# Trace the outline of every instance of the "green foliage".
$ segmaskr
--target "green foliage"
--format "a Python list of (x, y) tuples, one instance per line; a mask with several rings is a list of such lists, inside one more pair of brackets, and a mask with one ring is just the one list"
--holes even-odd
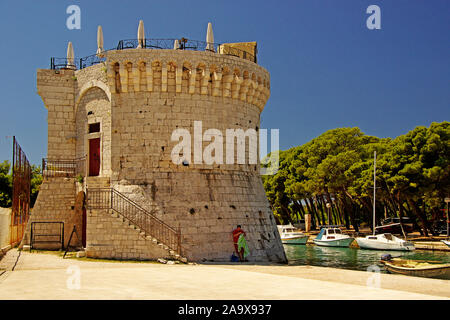
[[(406, 134), (393, 139), (382, 139), (366, 135), (357, 128), (340, 128), (327, 131), (318, 137), (303, 145), (280, 152), (280, 169), (275, 175), (262, 177), (266, 193), (275, 215), (281, 223), (291, 222), (296, 217), (311, 213), (316, 223), (335, 223), (344, 222), (358, 230), (358, 223), (365, 222), (371, 225), (373, 196), (373, 153), (377, 150), (377, 218), (384, 216), (384, 207), (390, 216), (407, 215), (427, 233), (433, 221), (443, 217), (439, 213), (444, 204), (444, 198), (450, 194), (450, 122), (431, 123), (429, 128), (420, 126)], [(326, 203), (332, 203), (331, 212), (327, 213)], [(328, 222), (328, 213), (332, 216)]]
[(80, 175), (76, 176), (76, 180), (80, 183), (83, 183), (84, 179), (83, 175), (79, 174)]
[(10, 162), (6, 160), (1, 163), (0, 164), (0, 207), (10, 207), (12, 203), (12, 177), (10, 171), (10, 166), (11, 168)]
[(31, 187), (30, 206), (33, 207), (38, 195), (40, 186), (42, 184), (43, 178), (41, 174), (41, 166), (31, 165)]
[[(5, 160), (0, 165), (0, 207), (10, 207), (12, 204), (12, 174), (11, 165), (9, 161)], [(31, 165), (31, 188), (30, 203), (31, 207), (33, 207), (37, 197), (39, 190), (41, 184), (43, 179), (40, 172), (41, 170), (40, 166)]]

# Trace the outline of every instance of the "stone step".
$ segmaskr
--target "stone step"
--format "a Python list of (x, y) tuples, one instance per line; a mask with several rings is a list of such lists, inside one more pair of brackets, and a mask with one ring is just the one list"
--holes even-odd
[(108, 177), (86, 177), (86, 185), (88, 189), (91, 188), (106, 188), (110, 187), (110, 178)]

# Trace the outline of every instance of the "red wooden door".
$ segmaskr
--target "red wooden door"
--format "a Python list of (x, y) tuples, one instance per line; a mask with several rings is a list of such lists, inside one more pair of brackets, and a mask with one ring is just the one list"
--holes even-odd
[(89, 176), (97, 176), (99, 175), (100, 167), (100, 138), (96, 138), (94, 139), (90, 139), (89, 142)]

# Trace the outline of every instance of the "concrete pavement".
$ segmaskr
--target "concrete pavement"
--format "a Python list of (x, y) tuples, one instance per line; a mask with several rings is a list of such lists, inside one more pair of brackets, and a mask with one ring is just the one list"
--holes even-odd
[[(216, 299), (348, 299), (450, 299), (450, 281), (410, 277), (386, 274), (377, 274), (358, 271), (306, 266), (256, 265), (203, 265), (186, 265), (182, 264), (166, 265), (156, 263), (91, 261), (87, 259), (63, 259), (57, 254), (21, 252), (14, 271), (0, 271), (0, 299), (199, 299), (203, 300)], [(7, 254), (17, 254), (14, 249)], [(368, 279), (372, 287), (366, 285)], [(240, 285), (237, 291), (235, 284)]]

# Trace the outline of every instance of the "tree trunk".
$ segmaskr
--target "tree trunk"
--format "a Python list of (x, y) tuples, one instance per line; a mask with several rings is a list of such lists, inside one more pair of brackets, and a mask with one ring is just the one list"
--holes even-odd
[(299, 211), (301, 214), (301, 218), (304, 219), (305, 212), (303, 206), (302, 202), (297, 200), (295, 200), (294, 203), (296, 203), (299, 209)]
[(423, 216), (421, 211), (411, 199), (407, 197), (408, 198), (406, 198), (409, 204), (413, 211), (419, 219), (421, 222), (422, 228), (425, 236), (429, 236), (428, 232), (429, 228), (427, 219)]
[(311, 221), (312, 227), (311, 225), (312, 230), (316, 229), (317, 218), (317, 214), (313, 205), (310, 198), (305, 198), (305, 203), (307, 204), (308, 210), (311, 215)]
[(345, 196), (341, 195), (339, 198), (339, 201), (341, 205), (340, 207), (341, 213), (342, 211), (341, 218), (342, 216), (344, 221), (347, 229), (350, 229), (350, 225), (349, 216), (347, 209), (347, 206), (344, 200)]
[(406, 206), (406, 209), (405, 207), (403, 208), (406, 215), (411, 221), (413, 225), (414, 229), (415, 230), (419, 230), (420, 234), (423, 235), (424, 235), (423, 231), (422, 231), (417, 223), (416, 218), (412, 212), (407, 201), (406, 200), (403, 204), (402, 202), (402, 206)]
[(402, 220), (403, 216), (403, 206), (401, 204), (400, 193), (397, 193), (397, 202), (399, 209), (399, 221), (401, 229), (405, 239), (406, 239), (406, 233), (404, 229)]
[(369, 204), (365, 198), (361, 198), (360, 200), (365, 208), (367, 209), (368, 214), (365, 215), (369, 218), (368, 219), (370, 228), (374, 233), (373, 226), (373, 209)]
[(343, 188), (344, 194), (344, 198), (347, 198), (350, 203), (346, 202), (348, 206), (346, 207), (350, 209), (349, 213), (351, 222), (352, 225), (355, 230), (355, 232), (359, 232), (359, 228), (356, 221), (354, 211), (354, 205), (353, 207), (354, 202), (350, 194), (344, 189)]

